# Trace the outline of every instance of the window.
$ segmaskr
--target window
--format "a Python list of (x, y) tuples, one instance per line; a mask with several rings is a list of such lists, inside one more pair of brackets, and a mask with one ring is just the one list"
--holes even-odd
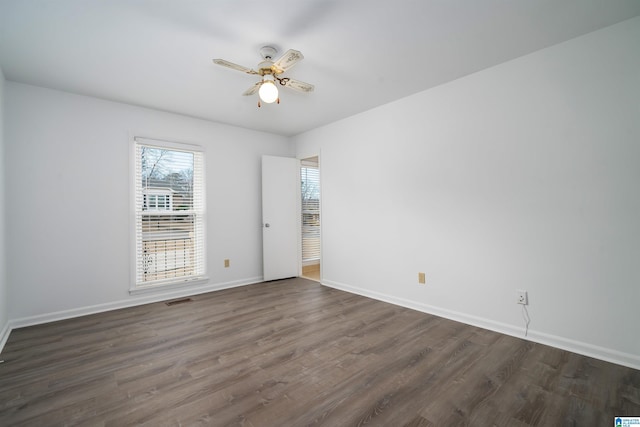
[(320, 192), (319, 171), (317, 167), (309, 166), (303, 164), (301, 168), (302, 212), (302, 260), (304, 265), (320, 260)]
[(204, 278), (205, 270), (205, 250), (204, 217), (205, 213), (204, 190), (204, 154), (198, 147), (152, 140), (135, 138), (135, 289), (158, 285), (178, 283)]

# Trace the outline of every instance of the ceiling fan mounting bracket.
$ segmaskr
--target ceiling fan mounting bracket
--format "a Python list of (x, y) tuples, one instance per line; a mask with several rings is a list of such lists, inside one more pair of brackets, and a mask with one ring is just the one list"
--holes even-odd
[(273, 60), (273, 59), (277, 53), (277, 49), (271, 46), (263, 46), (259, 51), (261, 56), (266, 60)]

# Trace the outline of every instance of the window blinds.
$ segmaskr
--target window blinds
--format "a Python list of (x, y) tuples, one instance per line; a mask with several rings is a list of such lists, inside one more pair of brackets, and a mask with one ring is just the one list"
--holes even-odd
[(205, 212), (204, 189), (204, 155), (201, 151), (175, 148), (175, 143), (170, 146), (159, 141), (154, 145), (152, 140), (135, 140), (135, 197), (136, 271), (135, 276), (136, 286), (147, 286), (161, 283), (182, 282), (202, 277), (205, 273), (205, 247), (204, 218)]
[(311, 167), (301, 166), (302, 212), (302, 257), (303, 263), (308, 263), (312, 261), (316, 261), (320, 259), (320, 190), (319, 171), (317, 167)]

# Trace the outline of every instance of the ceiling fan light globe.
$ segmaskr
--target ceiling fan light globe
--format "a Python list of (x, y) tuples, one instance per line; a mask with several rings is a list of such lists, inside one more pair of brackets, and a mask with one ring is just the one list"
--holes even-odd
[(261, 86), (259, 90), (259, 96), (262, 101), (266, 103), (271, 103), (275, 102), (278, 98), (278, 90), (273, 82), (269, 80), (265, 80)]

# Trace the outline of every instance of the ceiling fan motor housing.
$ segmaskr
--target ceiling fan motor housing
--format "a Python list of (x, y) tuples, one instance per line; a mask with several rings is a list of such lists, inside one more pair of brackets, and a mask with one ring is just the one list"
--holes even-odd
[(273, 67), (273, 61), (267, 60), (265, 60), (258, 65), (258, 74), (262, 76), (273, 74), (276, 74)]
[(277, 74), (273, 66), (273, 59), (277, 53), (277, 49), (273, 47), (269, 46), (265, 46), (260, 49), (260, 53), (264, 60), (264, 61), (258, 64), (258, 74), (262, 76), (269, 75)]

